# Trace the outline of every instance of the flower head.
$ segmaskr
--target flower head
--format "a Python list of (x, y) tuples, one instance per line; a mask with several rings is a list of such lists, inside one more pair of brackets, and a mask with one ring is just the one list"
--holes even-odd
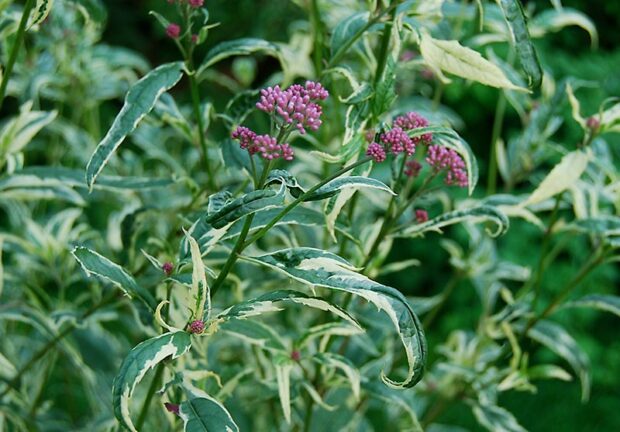
[(204, 321), (200, 320), (194, 320), (189, 324), (187, 329), (189, 333), (196, 334), (200, 334), (204, 331), (205, 327), (205, 325)]
[(381, 134), (380, 138), (381, 142), (385, 144), (390, 149), (393, 154), (397, 154), (405, 152), (409, 155), (414, 154), (415, 150), (415, 144), (413, 141), (401, 127), (396, 126), (387, 132)]
[(367, 150), (366, 155), (371, 157), (375, 160), (374, 161), (378, 163), (383, 162), (386, 158), (386, 153), (384, 147), (379, 144), (375, 142), (373, 142), (368, 146)]
[(426, 160), (436, 174), (437, 173), (445, 169), (447, 172), (444, 181), (447, 185), (457, 185), (461, 187), (466, 187), (468, 184), (468, 179), (465, 164), (463, 160), (454, 150), (436, 145), (431, 145), (428, 149)]
[(597, 118), (593, 116), (590, 116), (586, 121), (586, 126), (591, 129), (594, 130), (598, 129), (600, 125), (600, 120)]
[(247, 127), (239, 126), (232, 134), (232, 138), (239, 140), (241, 148), (246, 149), (251, 155), (259, 153), (262, 158), (269, 160), (280, 158), (289, 161), (294, 159), (294, 152), (288, 143), (278, 143), (276, 138), (266, 134), (264, 135), (258, 135)]
[[(428, 126), (429, 124), (428, 120), (419, 114), (415, 112), (408, 112), (407, 114), (397, 117), (394, 121), (393, 126), (402, 128), (405, 131), (409, 131)], [(421, 141), (423, 143), (428, 145), (432, 140), (432, 134), (427, 133), (420, 136), (412, 137), (412, 141), (417, 144)]]
[(166, 30), (166, 34), (171, 38), (175, 39), (179, 37), (181, 32), (181, 27), (174, 23), (172, 23), (167, 26)]
[(317, 130), (322, 123), (320, 118), (322, 114), (322, 108), (313, 101), (324, 100), (328, 97), (328, 93), (321, 84), (308, 80), (304, 86), (297, 84), (291, 86), (283, 91), (278, 85), (261, 90), (261, 97), (259, 101), (256, 105), (258, 109), (268, 113), (274, 113), (280, 117), (284, 125), (292, 125), (298, 129), (301, 134), (306, 133), (306, 128), (313, 130)]
[(194, 8), (198, 8), (204, 5), (204, 0), (188, 0), (189, 5)]

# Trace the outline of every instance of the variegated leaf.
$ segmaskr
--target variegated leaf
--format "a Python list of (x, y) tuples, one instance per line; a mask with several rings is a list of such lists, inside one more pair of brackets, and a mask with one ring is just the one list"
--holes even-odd
[(243, 38), (222, 42), (211, 49), (196, 72), (199, 77), (209, 68), (218, 62), (232, 56), (247, 55), (258, 52), (277, 58), (285, 69), (286, 67), (281, 48), (275, 44), (262, 39), (254, 38)]
[(238, 303), (217, 315), (217, 320), (225, 321), (233, 318), (240, 319), (244, 319), (270, 312), (275, 312), (283, 310), (280, 304), (285, 303), (295, 304), (330, 312), (348, 322), (358, 329), (362, 328), (354, 317), (338, 306), (331, 303), (319, 297), (309, 296), (300, 292), (289, 290), (279, 290), (270, 292), (250, 300)]
[(89, 277), (92, 273), (111, 282), (122, 290), (127, 296), (131, 298), (135, 296), (142, 300), (153, 312), (157, 305), (155, 299), (151, 293), (137, 283), (133, 277), (125, 269), (101, 255), (85, 247), (77, 246), (71, 252)]
[(328, 367), (337, 369), (342, 371), (349, 381), (354, 396), (357, 401), (360, 397), (360, 386), (361, 380), (360, 373), (356, 366), (347, 358), (338, 354), (330, 352), (324, 352), (322, 353), (318, 353), (314, 356), (314, 360), (323, 365)]
[(254, 257), (242, 257), (247, 261), (266, 266), (283, 273), (300, 282), (312, 286), (323, 287), (347, 292), (361, 297), (372, 303), (387, 314), (398, 332), (406, 353), (408, 368), (407, 374), (404, 380), (400, 382), (390, 379), (382, 372), (382, 379), (388, 385), (399, 388), (412, 387), (421, 379), (426, 359), (426, 341), (419, 321), (405, 297), (398, 291), (392, 288), (373, 281), (355, 271), (351, 264), (342, 258), (329, 252), (311, 248), (292, 248), (278, 251), (270, 254)]
[(503, 408), (495, 405), (476, 403), (473, 407), (473, 412), (478, 422), (488, 430), (492, 432), (527, 432), (518, 422), (514, 416), (510, 412)]
[(369, 177), (357, 176), (350, 176), (348, 177), (340, 177), (333, 180), (321, 187), (313, 193), (308, 196), (304, 201), (314, 201), (329, 198), (333, 196), (344, 189), (352, 188), (356, 190), (363, 189), (376, 189), (394, 195), (396, 194), (386, 185), (382, 182)]
[(88, 163), (86, 170), (86, 184), (91, 189), (97, 177), (125, 138), (136, 128), (138, 124), (153, 108), (158, 99), (163, 93), (176, 85), (183, 75), (183, 62), (175, 62), (161, 65), (151, 71), (132, 86), (126, 96), (124, 105), (106, 134), (95, 150)]
[(581, 349), (571, 335), (561, 326), (550, 321), (543, 320), (539, 322), (527, 332), (527, 336), (545, 346), (568, 362), (580, 379), (582, 390), (582, 400), (585, 401), (589, 399), (590, 389), (590, 374), (589, 370), (590, 366), (588, 357)]
[(228, 432), (238, 432), (239, 430), (231, 415), (222, 404), (212, 397), (195, 397), (187, 400), (180, 404), (179, 409), (179, 415), (184, 423), (184, 432), (213, 432), (217, 431)]
[(495, 206), (482, 205), (477, 207), (466, 209), (448, 212), (422, 223), (413, 224), (393, 234), (394, 237), (415, 237), (430, 231), (441, 232), (441, 228), (461, 222), (469, 222), (473, 223), (492, 222), (497, 226), (494, 231), (488, 231), (489, 235), (496, 237), (505, 233), (509, 227), (509, 219), (499, 210)]
[(231, 319), (219, 325), (220, 330), (235, 336), (244, 341), (264, 349), (281, 353), (286, 351), (286, 347), (281, 337), (269, 326), (265, 325), (258, 321), (250, 321), (242, 319)]
[(567, 303), (562, 307), (567, 308), (575, 308), (573, 307), (582, 308), (584, 307), (589, 308), (593, 308), (612, 313), (620, 317), (620, 296), (599, 294), (591, 294)]
[(291, 422), (290, 390), (290, 375), (293, 365), (286, 360), (275, 365), (277, 383), (278, 385), (278, 393), (285, 420), (289, 425)]
[(149, 370), (168, 357), (175, 359), (187, 352), (191, 347), (191, 337), (189, 333), (180, 331), (172, 333), (167, 333), (147, 340), (134, 347), (122, 363), (119, 373), (114, 380), (113, 389), (113, 401), (114, 413), (120, 424), (133, 432), (137, 431), (131, 420), (129, 409), (129, 402), (135, 388)]
[(46, 19), (50, 12), (52, 8), (53, 4), (53, 0), (36, 0), (36, 4), (32, 10), (27, 26), (27, 28), (31, 28), (33, 26), (42, 22)]
[(186, 233), (186, 237), (189, 242), (193, 267), (192, 276), (192, 288), (189, 294), (187, 306), (192, 312), (192, 320), (205, 320), (209, 319), (211, 312), (211, 306), (210, 291), (207, 282), (205, 268), (199, 247), (195, 239)]

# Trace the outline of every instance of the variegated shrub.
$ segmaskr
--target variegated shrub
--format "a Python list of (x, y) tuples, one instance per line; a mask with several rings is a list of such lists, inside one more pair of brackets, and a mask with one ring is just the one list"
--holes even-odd
[[(620, 105), (612, 98), (596, 112), (583, 112), (578, 80), (557, 80), (541, 65), (534, 41), (571, 24), (584, 28), (595, 45), (598, 34), (588, 17), (553, 0), (552, 10), (525, 10), (519, 0), (462, 2), (401, 0), (292, 1), (302, 14), (276, 42), (247, 35), (213, 44), (209, 34), (228, 35), (234, 24), (213, 22), (207, 0), (167, 0), (148, 16), (178, 59), (152, 68), (139, 53), (101, 43), (106, 4), (99, 0), (0, 1), (1, 68), (0, 107), (6, 101), (0, 126), (0, 206), (3, 211), (0, 258), (0, 430), (261, 431), (443, 430), (447, 406), (466, 406), (480, 426), (492, 431), (522, 431), (520, 420), (500, 404), (500, 395), (536, 389), (536, 380), (579, 378), (584, 401), (591, 392), (590, 361), (557, 313), (590, 307), (620, 315), (620, 298), (608, 287), (579, 297), (572, 294), (595, 268), (618, 260), (620, 241), (620, 182), (607, 138), (620, 131)], [(471, 133), (443, 98), (444, 90), (465, 88), (465, 82), (494, 93), (497, 103), (488, 161), (481, 157), (484, 134)], [(544, 284), (570, 243), (578, 243), (586, 256), (567, 281)], [(456, 288), (473, 287), (479, 302), (460, 305), (472, 318), (455, 326), (446, 312)], [(512, 256), (504, 245), (518, 239), (527, 231), (533, 260)], [(503, 117), (508, 105), (522, 121), (522, 130), (502, 140)], [(564, 120), (578, 130), (578, 141), (559, 143), (556, 133)], [(559, 116), (564, 101), (572, 118)]]

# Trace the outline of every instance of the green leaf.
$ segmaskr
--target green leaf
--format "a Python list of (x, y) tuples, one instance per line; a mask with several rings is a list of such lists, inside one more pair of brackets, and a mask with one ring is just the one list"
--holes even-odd
[(32, 106), (32, 102), (26, 102), (20, 108), (20, 114), (12, 118), (4, 124), (0, 132), (0, 168), (4, 161), (5, 155), (21, 152), (32, 140), (37, 133), (55, 119), (57, 115), (57, 111), (31, 111)]
[(197, 71), (197, 75), (200, 76), (209, 68), (218, 62), (232, 56), (247, 55), (258, 52), (277, 58), (284, 67), (282, 55), (280, 47), (275, 44), (262, 39), (254, 38), (241, 38), (220, 43), (211, 49), (207, 54)]
[(592, 294), (567, 303), (562, 306), (564, 308), (583, 308), (581, 307), (593, 308), (612, 313), (620, 317), (620, 296), (597, 294)]
[(359, 329), (362, 329), (356, 319), (351, 316), (344, 310), (338, 306), (318, 297), (309, 296), (301, 292), (289, 290), (279, 290), (264, 294), (256, 298), (239, 303), (218, 314), (217, 319), (225, 321), (231, 319), (242, 319), (270, 312), (275, 312), (283, 310), (280, 306), (281, 303), (291, 303), (330, 312), (343, 319)]
[(530, 23), (530, 32), (533, 37), (541, 37), (550, 32), (556, 32), (568, 26), (577, 26), (588, 32), (591, 42), (593, 48), (598, 45), (598, 34), (594, 23), (584, 13), (572, 8), (564, 7), (560, 9), (548, 9), (543, 11), (534, 17)]
[(523, 207), (539, 203), (560, 193), (571, 187), (582, 175), (592, 157), (592, 151), (574, 150), (564, 156), (560, 162), (555, 166), (526, 200), (520, 205)]
[(580, 348), (574, 339), (564, 328), (559, 325), (549, 321), (544, 320), (537, 323), (527, 334), (530, 338), (542, 344), (562, 358), (567, 361), (579, 377), (582, 389), (582, 400), (585, 401), (589, 400), (590, 384), (589, 361), (587, 356)]
[(296, 280), (307, 285), (327, 288), (347, 292), (361, 297), (372, 303), (380, 310), (384, 311), (388, 315), (399, 335), (406, 353), (408, 368), (407, 376), (401, 383), (388, 378), (383, 371), (381, 377), (386, 384), (393, 387), (401, 388), (414, 386), (422, 377), (426, 358), (426, 341), (419, 321), (405, 297), (398, 291), (390, 287), (377, 283), (354, 271), (352, 266), (344, 259), (331, 253), (317, 249), (309, 248), (292, 248), (278, 251), (270, 254), (254, 257), (242, 257), (247, 261), (266, 266), (283, 273)]
[(131, 420), (129, 410), (129, 402), (135, 388), (149, 370), (168, 357), (175, 359), (188, 352), (191, 347), (191, 337), (189, 333), (181, 331), (172, 333), (168, 333), (146, 340), (134, 347), (122, 363), (119, 373), (114, 380), (113, 389), (113, 401), (114, 413), (120, 424), (133, 432), (137, 431)]
[(283, 362), (285, 363), (275, 365), (277, 383), (278, 385), (278, 392), (281, 405), (286, 422), (290, 425), (291, 419), (290, 394), (290, 373), (293, 367), (293, 365), (289, 362)]
[(213, 398), (200, 397), (198, 398), (192, 398), (180, 404), (179, 409), (179, 414), (184, 423), (184, 432), (214, 432), (218, 431), (229, 432), (238, 432), (239, 428), (235, 423), (230, 414), (222, 404)]
[(173, 87), (181, 79), (183, 72), (183, 62), (175, 62), (161, 65), (144, 76), (131, 87), (126, 96), (124, 105), (107, 133), (95, 150), (88, 163), (86, 170), (86, 184), (91, 189), (97, 177), (121, 143), (136, 127), (143, 117), (151, 111), (161, 94)]
[(268, 189), (253, 191), (246, 194), (241, 197), (231, 201), (222, 206), (219, 210), (212, 214), (209, 214), (206, 218), (206, 222), (213, 227), (217, 229), (226, 226), (239, 219), (252, 213), (274, 207), (283, 204), (284, 200), (284, 190), (276, 191)]
[(478, 422), (488, 430), (492, 432), (526, 432), (526, 430), (519, 424), (514, 416), (507, 410), (499, 406), (479, 403), (475, 403), (473, 407), (473, 412)]
[(467, 221), (472, 223), (493, 222), (496, 226), (495, 231), (486, 230), (491, 236), (496, 237), (505, 234), (509, 227), (509, 220), (504, 213), (493, 206), (485, 205), (481, 206), (448, 212), (422, 223), (413, 224), (395, 233), (393, 237), (415, 237), (429, 231), (441, 232), (441, 228), (458, 223)]
[(131, 298), (135, 296), (142, 300), (153, 312), (156, 307), (156, 302), (151, 293), (137, 283), (133, 277), (120, 266), (101, 255), (85, 247), (77, 246), (71, 252), (89, 277), (92, 274), (99, 276), (111, 282), (122, 290), (127, 296)]
[(520, 0), (497, 0), (501, 7), (505, 18), (510, 28), (514, 38), (515, 48), (522, 67), (528, 78), (529, 88), (539, 88), (542, 82), (543, 73), (536, 51), (531, 41), (527, 25), (526, 18), (523, 11)]
[(339, 354), (328, 352), (321, 353), (317, 353), (313, 358), (319, 363), (328, 367), (341, 370), (347, 378), (350, 384), (355, 399), (359, 401), (360, 395), (360, 387), (361, 379), (360, 374), (356, 366), (347, 358)]
[(389, 110), (396, 98), (396, 92), (395, 88), (396, 78), (395, 70), (396, 66), (394, 62), (390, 57), (387, 62), (383, 77), (378, 81), (374, 90), (374, 96), (371, 105), (372, 112), (377, 119), (379, 117), (384, 113)]
[(53, 0), (36, 0), (36, 3), (34, 7), (31, 11), (31, 14), (27, 26), (28, 29), (37, 24), (41, 23), (46, 19), (50, 12), (53, 5)]
[(238, 319), (234, 318), (227, 321), (221, 324), (220, 329), (262, 349), (280, 352), (286, 351), (287, 348), (282, 339), (272, 328), (258, 321), (251, 321), (243, 319)]
[[(73, 188), (86, 188), (84, 181), (84, 170), (74, 169), (62, 167), (40, 166), (31, 166), (15, 172), (9, 176), (0, 180), (0, 189), (20, 187), (21, 188), (28, 188), (58, 186), (67, 186)], [(173, 179), (140, 177), (99, 176), (97, 183), (92, 187), (102, 190), (132, 190), (157, 188), (169, 186), (174, 184)]]
[(367, 27), (370, 15), (368, 12), (361, 12), (352, 15), (344, 19), (337, 24), (332, 33), (330, 43), (331, 57), (340, 57), (362, 34)]
[(372, 178), (361, 176), (351, 176), (347, 177), (340, 177), (333, 180), (321, 187), (305, 199), (305, 201), (314, 201), (321, 200), (332, 197), (343, 189), (352, 188), (356, 190), (363, 189), (375, 189), (395, 195), (395, 193), (386, 185), (380, 181)]
[[(290, 225), (294, 226), (298, 225), (307, 226), (323, 226), (325, 219), (323, 213), (310, 208), (298, 206), (277, 222), (275, 226), (279, 226)], [(275, 208), (263, 211), (256, 212), (249, 234), (265, 227), (275, 217), (280, 214), (284, 207), (275, 207)], [(222, 238), (224, 240), (237, 237), (240, 233), (244, 224), (243, 220), (237, 220)]]
[(423, 58), (430, 68), (445, 82), (450, 82), (442, 73), (443, 71), (493, 87), (525, 91), (525, 89), (517, 86), (510, 81), (499, 67), (482, 57), (480, 53), (462, 45), (457, 40), (441, 40), (432, 38), (426, 31), (421, 32), (420, 49)]
[(329, 322), (331, 323), (320, 324), (312, 327), (302, 334), (302, 336), (295, 342), (295, 346), (301, 349), (311, 341), (316, 338), (327, 336), (351, 336), (363, 333), (363, 330), (358, 326), (353, 326), (348, 324), (344, 324), (340, 322)]

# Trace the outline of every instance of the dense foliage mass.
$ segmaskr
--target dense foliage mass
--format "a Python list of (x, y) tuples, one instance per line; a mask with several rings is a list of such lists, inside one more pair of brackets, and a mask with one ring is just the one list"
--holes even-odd
[[(316, 0), (218, 2), (199, 0), (152, 0), (150, 15), (137, 6), (126, 6), (120, 15), (136, 16), (158, 35), (153, 63), (137, 50), (138, 36), (109, 18), (102, 0), (0, 0), (0, 431), (239, 431), (414, 431), (471, 430), (510, 431), (620, 427), (615, 410), (604, 408), (604, 390), (620, 383), (618, 340), (606, 328), (618, 325), (619, 297), (620, 199), (619, 149), (620, 105), (612, 92), (618, 80), (597, 86), (597, 77), (565, 74), (550, 38), (569, 30), (580, 46), (596, 49), (599, 35), (591, 18), (557, 0), (524, 8), (520, 1)], [(605, 414), (594, 419), (550, 423), (545, 411), (550, 399), (566, 411), (592, 406)], [(583, 404), (562, 396), (578, 390)], [(548, 381), (577, 381), (549, 388)], [(132, 49), (106, 43), (119, 39)]]

